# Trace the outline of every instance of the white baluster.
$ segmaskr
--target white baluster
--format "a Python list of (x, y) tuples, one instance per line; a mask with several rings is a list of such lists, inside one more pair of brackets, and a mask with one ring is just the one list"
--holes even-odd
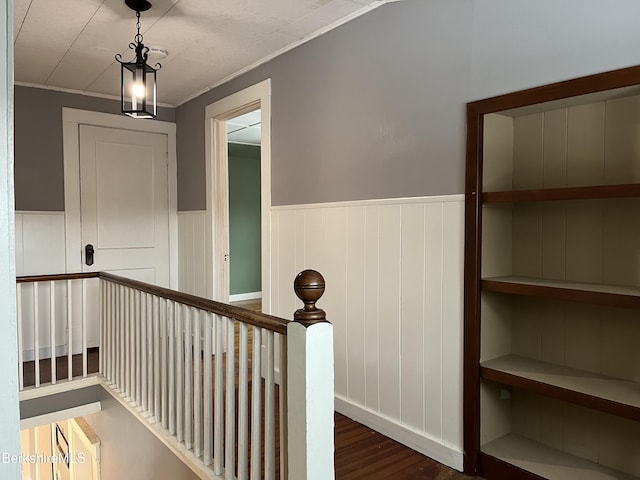
[(73, 376), (72, 369), (73, 341), (73, 303), (72, 284), (72, 280), (67, 280), (67, 343), (68, 351), (67, 355), (68, 371), (68, 380), (71, 380)]
[(261, 392), (262, 378), (261, 368), (262, 362), (262, 328), (253, 327), (252, 371), (251, 375), (252, 381), (252, 391), (251, 440), (251, 480), (261, 480), (262, 464), (261, 466), (262, 448), (262, 390)]
[(118, 326), (118, 334), (119, 336), (117, 344), (118, 352), (118, 361), (119, 371), (116, 385), (122, 392), (125, 376), (124, 351), (125, 331), (125, 327), (124, 323), (125, 319), (124, 310), (124, 288), (122, 285), (118, 285), (118, 313), (119, 317)]
[(87, 282), (86, 278), (81, 280), (82, 284), (82, 365), (83, 377), (87, 376), (88, 365), (87, 350), (87, 321), (88, 323), (87, 315)]
[(168, 303), (168, 329), (169, 351), (169, 356), (168, 360), (169, 364), (169, 380), (168, 384), (169, 400), (168, 406), (169, 414), (169, 433), (174, 436), (176, 432), (175, 404), (176, 394), (175, 369), (176, 360), (175, 357), (175, 341), (176, 305), (174, 301)]
[(235, 398), (235, 344), (234, 320), (229, 318), (225, 319), (227, 336), (226, 375), (226, 403), (225, 408), (226, 412), (225, 425), (225, 480), (234, 480), (235, 476)]
[(177, 375), (176, 408), (177, 416), (176, 421), (177, 439), (180, 443), (184, 441), (184, 422), (183, 409), (185, 394), (185, 382), (183, 374), (185, 359), (184, 333), (183, 316), (183, 306), (179, 304), (176, 307), (176, 332), (177, 354), (176, 371)]
[(104, 282), (100, 279), (98, 279), (99, 285), (99, 303), (100, 307), (99, 320), (99, 372), (101, 375), (106, 377), (105, 372), (105, 367), (104, 356), (106, 340), (106, 291)]
[(193, 400), (192, 389), (193, 385), (192, 366), (193, 357), (192, 348), (191, 312), (190, 308), (184, 308), (185, 334), (184, 342), (185, 364), (185, 383), (184, 406), (184, 442), (187, 449), (191, 449), (193, 441), (192, 430), (193, 415), (192, 417)]
[(149, 407), (149, 384), (150, 380), (148, 363), (148, 359), (150, 350), (149, 345), (149, 339), (150, 333), (148, 327), (149, 318), (148, 309), (148, 295), (145, 293), (141, 293), (141, 320), (140, 318), (142, 339), (141, 340), (142, 351), (141, 360), (142, 380), (141, 405), (144, 412), (148, 411)]
[(144, 378), (143, 380), (142, 359), (143, 352), (142, 327), (142, 302), (141, 300), (142, 292), (136, 289), (134, 298), (135, 302), (134, 310), (135, 314), (134, 316), (135, 322), (135, 336), (136, 338), (135, 343), (136, 385), (136, 393), (135, 398), (138, 406), (142, 405), (142, 399), (143, 393), (142, 393)]
[(39, 333), (39, 283), (35, 281), (33, 285), (34, 311), (34, 338), (35, 380), (35, 386), (39, 388), (40, 382), (40, 359), (39, 352), (40, 348)]
[(124, 303), (124, 341), (122, 347), (124, 351), (125, 373), (123, 389), (126, 398), (131, 396), (131, 387), (132, 383), (131, 372), (132, 368), (131, 359), (131, 311), (130, 307), (131, 301), (131, 289), (125, 286), (123, 299)]
[(136, 367), (136, 360), (135, 343), (136, 339), (135, 332), (136, 319), (135, 314), (135, 290), (130, 288), (129, 287), (128, 292), (129, 327), (128, 342), (130, 362), (129, 360), (130, 370), (130, 379), (129, 392), (128, 396), (134, 401), (136, 397), (137, 374)]
[(104, 293), (105, 313), (104, 319), (105, 325), (105, 344), (100, 346), (100, 357), (104, 359), (104, 375), (107, 380), (111, 382), (111, 350), (112, 332), (111, 301), (112, 303), (111, 294), (111, 290), (110, 283), (102, 279), (100, 281), (104, 288), (105, 294)]
[(161, 395), (160, 348), (160, 330), (159, 298), (154, 296), (153, 299), (153, 334), (154, 340), (153, 344), (154, 374), (154, 405), (155, 421), (160, 422), (162, 418)]
[(212, 377), (212, 339), (213, 319), (211, 314), (207, 312), (205, 315), (204, 330), (204, 416), (204, 451), (203, 460), (206, 466), (211, 465), (213, 453), (212, 445), (213, 435), (212, 428), (213, 424)]
[(21, 392), (24, 388), (24, 369), (23, 348), (24, 346), (23, 341), (22, 324), (23, 320), (22, 315), (22, 283), (18, 283), (16, 286), (16, 298), (18, 338), (18, 355), (19, 377), (19, 389)]
[(271, 331), (265, 331), (266, 349), (265, 396), (265, 480), (275, 480), (275, 403), (274, 346), (274, 333)]
[(109, 381), (113, 384), (116, 379), (116, 362), (118, 341), (117, 332), (117, 321), (118, 303), (115, 283), (109, 282), (109, 339), (110, 346), (109, 353), (109, 369), (111, 372), (109, 376)]
[(194, 455), (199, 458), (202, 454), (202, 375), (201, 344), (201, 311), (193, 309), (193, 333), (194, 343), (193, 347), (194, 369), (193, 381), (194, 385)]
[(51, 383), (54, 384), (56, 383), (56, 344), (55, 335), (56, 331), (55, 324), (56, 320), (55, 309), (55, 284), (54, 280), (49, 282), (50, 292), (50, 347), (51, 351), (50, 355), (51, 363)]
[(238, 398), (238, 480), (248, 480), (248, 325), (239, 321), (239, 375)]
[(168, 388), (167, 377), (168, 373), (167, 340), (167, 301), (163, 299), (159, 301), (160, 332), (161, 354), (161, 401), (161, 415), (162, 427), (166, 429), (168, 425)]
[(219, 315), (215, 315), (215, 356), (214, 397), (214, 474), (221, 475), (224, 470), (224, 437), (223, 433), (224, 429), (224, 412), (223, 408), (224, 404), (223, 393), (224, 388), (223, 363), (223, 318)]

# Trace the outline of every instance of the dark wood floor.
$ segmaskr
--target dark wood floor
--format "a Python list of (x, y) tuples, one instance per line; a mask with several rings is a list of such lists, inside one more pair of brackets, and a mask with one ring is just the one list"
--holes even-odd
[[(399, 443), (375, 431), (336, 412), (335, 417), (335, 458), (336, 480), (416, 480), (421, 479), (444, 480), (470, 480), (471, 478), (430, 459)], [(25, 362), (25, 386), (34, 385), (34, 362)], [(42, 360), (40, 366), (42, 384), (50, 381), (50, 360)], [(98, 368), (98, 352), (94, 349), (89, 354), (89, 372), (96, 372)], [(67, 357), (59, 357), (57, 364), (59, 374), (67, 375)], [(82, 375), (81, 356), (76, 354), (73, 359), (73, 373)]]
[[(473, 478), (449, 468), (375, 431), (336, 412), (335, 417), (335, 460), (336, 480), (355, 480), (359, 479), (376, 480), (412, 480), (423, 479), (446, 480), (468, 480)], [(261, 299), (238, 302), (234, 305), (260, 312), (261, 308)]]
[(447, 467), (426, 457), (403, 445), (336, 412), (335, 419), (335, 467), (337, 480), (354, 480), (358, 479), (377, 480), (412, 480), (423, 479), (446, 480), (468, 480), (472, 478)]

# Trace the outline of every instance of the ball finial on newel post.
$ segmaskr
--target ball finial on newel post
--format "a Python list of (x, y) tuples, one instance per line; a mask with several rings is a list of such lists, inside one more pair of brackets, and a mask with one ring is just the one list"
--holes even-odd
[(316, 307), (316, 302), (323, 296), (325, 289), (325, 281), (322, 275), (317, 271), (308, 269), (301, 272), (297, 275), (294, 281), (294, 290), (299, 299), (304, 302), (304, 308), (297, 310), (294, 314), (294, 321), (307, 326), (317, 323), (326, 322), (326, 314), (323, 310)]

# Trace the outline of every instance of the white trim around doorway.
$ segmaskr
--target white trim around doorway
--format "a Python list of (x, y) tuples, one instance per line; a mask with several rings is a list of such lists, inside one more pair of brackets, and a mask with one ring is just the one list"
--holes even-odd
[(229, 284), (228, 263), (224, 265), (224, 257), (228, 252), (228, 232), (229, 228), (228, 205), (228, 164), (226, 120), (250, 111), (261, 108), (261, 247), (262, 263), (261, 267), (262, 301), (263, 312), (269, 313), (271, 306), (270, 298), (271, 260), (271, 147), (270, 143), (271, 105), (271, 83), (269, 78), (259, 83), (233, 94), (207, 106), (205, 110), (206, 195), (206, 293), (216, 300), (229, 303)]

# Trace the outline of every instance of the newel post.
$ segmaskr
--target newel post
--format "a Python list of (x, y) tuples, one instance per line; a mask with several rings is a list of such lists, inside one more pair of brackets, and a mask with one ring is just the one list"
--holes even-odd
[(288, 478), (298, 480), (331, 480), (335, 478), (334, 465), (334, 376), (333, 327), (326, 319), (325, 311), (316, 308), (316, 303), (324, 293), (325, 283), (321, 274), (313, 270), (305, 270), (297, 275), (294, 282), (295, 293), (304, 303), (304, 307), (295, 312), (294, 321), (289, 323), (287, 329), (287, 364), (288, 444)]

